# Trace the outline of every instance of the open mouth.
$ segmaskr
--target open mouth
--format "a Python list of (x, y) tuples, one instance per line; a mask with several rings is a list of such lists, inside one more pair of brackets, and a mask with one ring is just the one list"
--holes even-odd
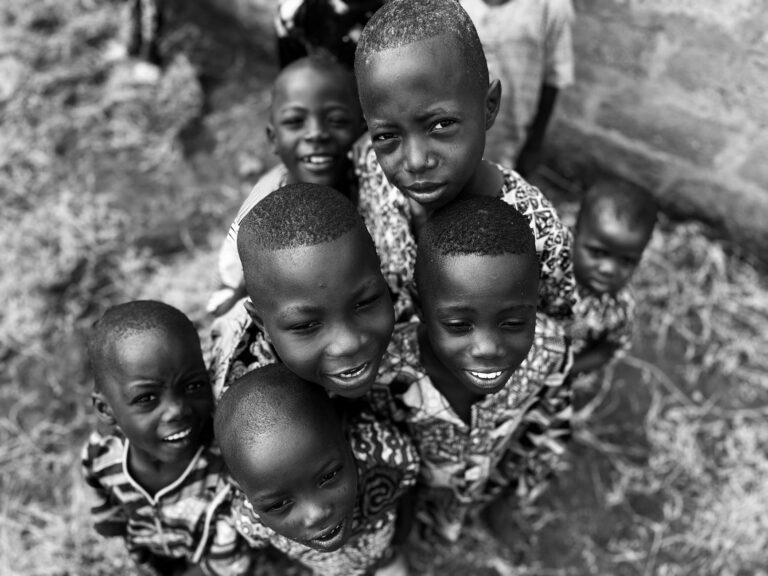
[(337, 536), (341, 531), (345, 522), (343, 520), (330, 530), (323, 534), (312, 539), (318, 542), (328, 542)]
[(482, 380), (486, 380), (490, 381), (496, 379), (504, 372), (500, 370), (499, 371), (485, 372), (467, 371), (472, 375)]
[(356, 367), (348, 370), (347, 370), (333, 374), (331, 376), (342, 379), (352, 379), (356, 378), (362, 374), (370, 364), (368, 361)]
[(192, 428), (190, 427), (175, 433), (167, 436), (162, 439), (164, 442), (168, 442), (172, 443), (181, 441), (188, 437), (192, 432)]
[(501, 386), (503, 386), (507, 378), (507, 370), (492, 370), (486, 371), (466, 370), (466, 372), (474, 383), (477, 388), (492, 391)]
[(335, 158), (334, 156), (326, 154), (314, 154), (301, 157), (301, 162), (305, 163), (311, 167), (318, 168), (326, 168), (331, 166), (334, 164)]

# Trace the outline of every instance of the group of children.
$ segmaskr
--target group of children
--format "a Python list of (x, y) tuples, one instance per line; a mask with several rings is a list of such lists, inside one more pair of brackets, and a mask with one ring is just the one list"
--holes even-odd
[(501, 83), (489, 77), (482, 44), (466, 11), (454, 0), (389, 0), (374, 13), (357, 38), (353, 73), (328, 56), (310, 55), (287, 64), (274, 84), (268, 136), (281, 163), (260, 180), (234, 220), (221, 253), (222, 288), (210, 302), (215, 315), (207, 366), (194, 325), (178, 310), (157, 301), (137, 301), (112, 307), (94, 327), (88, 348), (95, 380), (94, 407), (108, 427), (94, 433), (83, 451), (86, 481), (99, 497), (93, 511), (99, 533), (123, 537), (142, 574), (257, 574), (272, 562), (274, 549), (297, 563), (297, 570), (317, 574), (428, 574), (481, 508), (500, 499), (527, 502), (538, 497), (562, 456), (570, 432), (572, 375), (599, 368), (630, 343), (633, 308), (627, 285), (653, 230), (656, 214), (651, 196), (619, 185), (597, 186), (587, 193), (572, 236), (549, 201), (514, 170), (484, 159), (486, 132), (493, 127), (501, 102)]

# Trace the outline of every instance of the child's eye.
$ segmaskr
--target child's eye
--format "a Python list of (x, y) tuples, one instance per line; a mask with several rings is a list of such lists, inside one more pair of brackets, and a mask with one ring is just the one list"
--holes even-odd
[(202, 389), (206, 388), (209, 384), (207, 380), (200, 380), (192, 382), (186, 384), (185, 389), (186, 392), (195, 393)]
[(135, 397), (131, 402), (131, 404), (145, 406), (153, 403), (157, 400), (157, 396), (153, 393), (146, 393)]
[(303, 118), (299, 117), (288, 117), (281, 119), (280, 124), (285, 127), (294, 128), (301, 126), (304, 122)]
[(472, 329), (472, 325), (468, 322), (462, 321), (443, 321), (442, 324), (447, 331), (455, 333), (464, 333), (468, 332)]
[(447, 120), (441, 120), (432, 125), (432, 130), (436, 130), (438, 131), (443, 130), (455, 124), (456, 123), (454, 120), (450, 120), (446, 119)]
[(589, 250), (593, 257), (598, 258), (604, 258), (608, 256), (609, 256), (608, 252), (605, 250), (597, 248), (590, 248)]
[(516, 319), (508, 319), (501, 323), (501, 327), (505, 329), (518, 330), (527, 327), (528, 323), (527, 319), (518, 318)]
[(320, 323), (316, 321), (308, 321), (294, 324), (289, 327), (289, 331), (298, 333), (307, 332), (311, 331), (320, 326)]
[(380, 298), (380, 294), (376, 294), (362, 300), (356, 304), (356, 309), (364, 309), (368, 307), (377, 302)]
[(346, 126), (350, 124), (351, 122), (350, 118), (345, 115), (333, 115), (328, 118), (328, 123), (336, 127)]
[(269, 513), (273, 513), (283, 511), (292, 503), (288, 498), (269, 504), (263, 507), (264, 511)]
[(341, 470), (341, 467), (339, 467), (326, 474), (321, 477), (320, 482), (320, 486), (324, 485), (336, 478)]
[(390, 141), (396, 138), (396, 134), (387, 132), (383, 132), (381, 133), (374, 134), (372, 139), (373, 143), (385, 143)]

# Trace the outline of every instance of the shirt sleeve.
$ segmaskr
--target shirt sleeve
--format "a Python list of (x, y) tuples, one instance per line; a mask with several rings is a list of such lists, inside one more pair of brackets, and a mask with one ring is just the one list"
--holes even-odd
[(538, 379), (542, 384), (535, 400), (524, 414), (516, 435), (500, 466), (502, 473), (510, 478), (518, 496), (525, 502), (532, 502), (545, 490), (550, 478), (558, 468), (564, 454), (566, 445), (571, 435), (572, 405), (572, 383), (567, 377), (572, 361), (572, 356), (566, 340), (559, 329), (557, 335), (548, 335), (536, 345), (539, 349), (535, 352), (538, 361), (533, 377)]
[(94, 432), (84, 447), (81, 454), (81, 463), (85, 481), (90, 490), (91, 496), (91, 502), (90, 511), (93, 518), (95, 530), (103, 536), (108, 537), (121, 536), (125, 537), (128, 519), (122, 507), (111, 495), (109, 491), (102, 482), (102, 478), (114, 471), (115, 464), (102, 468), (104, 461), (104, 456), (108, 453), (108, 449), (102, 436)]
[(504, 170), (505, 176), (505, 185), (507, 189), (502, 198), (507, 203), (513, 206), (529, 220), (534, 237), (540, 264), (539, 310), (552, 318), (563, 320), (572, 319), (578, 299), (572, 261), (572, 250), (573, 240), (571, 232), (562, 222), (550, 201), (536, 188), (528, 183), (515, 172)]
[(207, 576), (245, 576), (251, 572), (252, 552), (246, 540), (237, 530), (231, 501), (218, 510), (213, 522), (213, 535), (210, 546), (200, 565)]
[(573, 83), (574, 77), (574, 62), (572, 40), (572, 24), (574, 16), (573, 7), (570, 0), (549, 0), (547, 3), (545, 50), (545, 66), (543, 83), (557, 88), (563, 88)]

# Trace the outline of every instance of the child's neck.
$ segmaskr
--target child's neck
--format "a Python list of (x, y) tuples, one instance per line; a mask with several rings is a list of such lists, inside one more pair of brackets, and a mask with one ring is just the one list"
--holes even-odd
[(157, 460), (148, 456), (140, 450), (136, 450), (129, 445), (127, 461), (129, 472), (134, 480), (152, 497), (161, 490), (174, 482), (182, 475), (189, 465), (193, 456), (188, 459), (183, 459), (179, 461), (170, 463)]
[(420, 355), (420, 360), (427, 374), (436, 388), (443, 394), (455, 412), (463, 422), (470, 425), (472, 407), (482, 396), (469, 391), (453, 374), (449, 372), (435, 354), (429, 342), (425, 325), (421, 323), (418, 328), (418, 339)]

